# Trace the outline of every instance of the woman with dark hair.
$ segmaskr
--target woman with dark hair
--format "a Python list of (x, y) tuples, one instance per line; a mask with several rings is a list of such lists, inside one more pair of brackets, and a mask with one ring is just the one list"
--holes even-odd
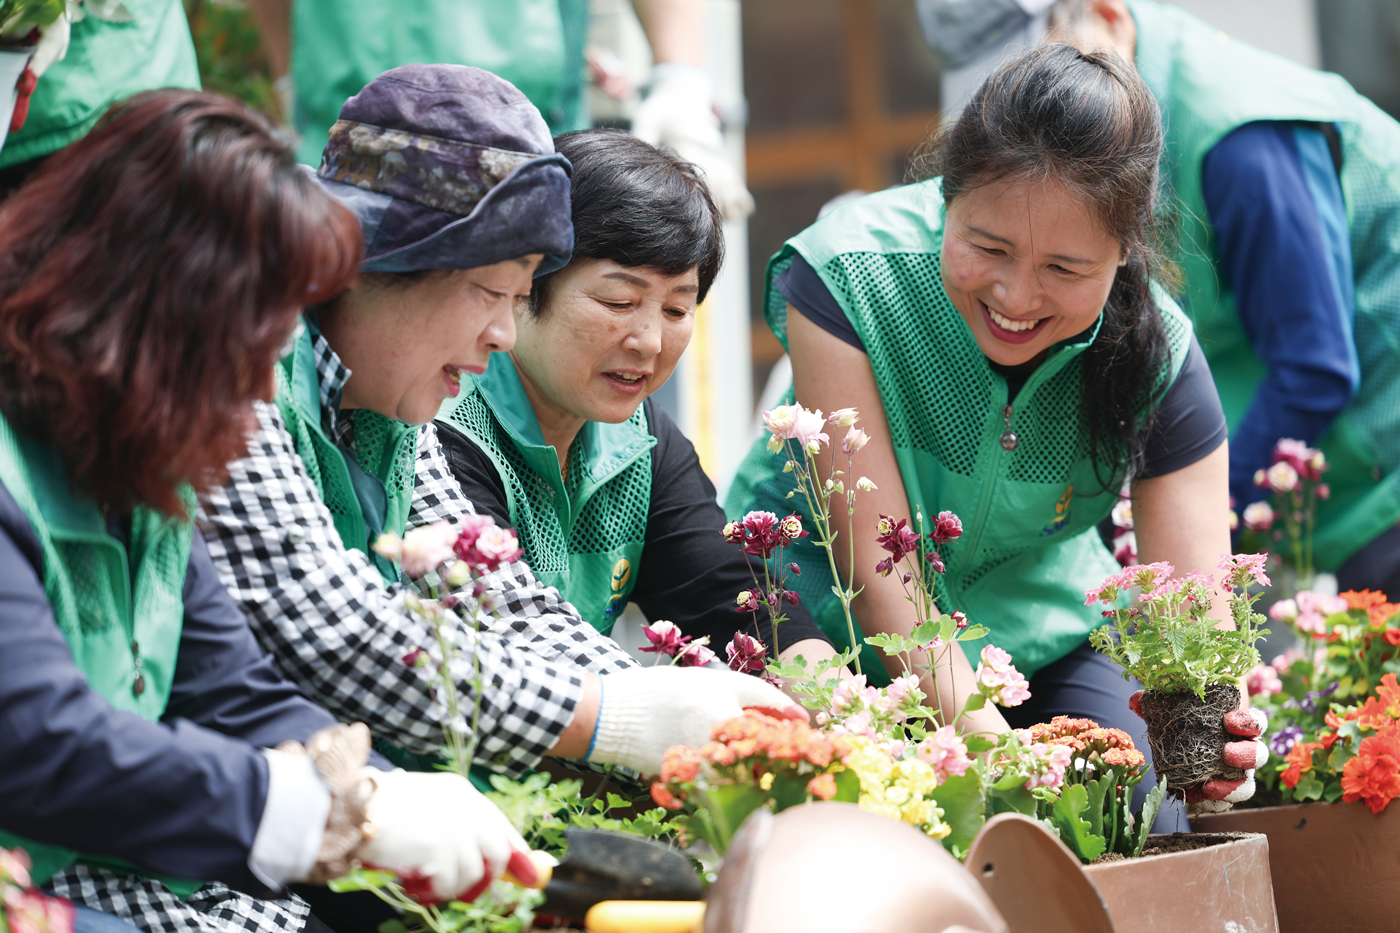
[(392, 752), (437, 757), (444, 729), (478, 730), (477, 763), (518, 777), (547, 754), (657, 773), (668, 746), (706, 741), (714, 724), (754, 705), (802, 713), (778, 689), (732, 672), (640, 667), (517, 560), (483, 582), (495, 613), (480, 619), (490, 630), (480, 640), (466, 623), (455, 632), (465, 659), (475, 653), (481, 676), (463, 661), (458, 686), (471, 715), (444, 723), (431, 671), (404, 662), (404, 655), (438, 645), (431, 625), (408, 608), (398, 566), (371, 551), (378, 534), (463, 519), (475, 510), (452, 476), (432, 421), (445, 399), (458, 395), (464, 374), (481, 374), (492, 355), (515, 344), (513, 305), (529, 296), (532, 276), (564, 267), (573, 246), (568, 160), (556, 153), (542, 117), (515, 87), (481, 69), (449, 65), (407, 65), (382, 74), (344, 104), (315, 178), (358, 217), (365, 236), (362, 276), (343, 293), (310, 303), (292, 351), (279, 368), (276, 400), (256, 407), (257, 426), (248, 455), (231, 465), (229, 482), (201, 499), (201, 525), (222, 578), (285, 675), (342, 718), (363, 721)]
[[(671, 376), (692, 335), (696, 312), (718, 273), (722, 257), (721, 218), (694, 166), (627, 133), (615, 130), (588, 130), (557, 137), (555, 147), (573, 163), (572, 213), (575, 235), (574, 256), (566, 267), (536, 279), (528, 302), (517, 309), (517, 346), (509, 353), (494, 353), (490, 365), (439, 417), (439, 433), (452, 470), (477, 509), (515, 527), (534, 575), (554, 586), (596, 629), (608, 634), (629, 600), (637, 603), (650, 619), (673, 621), (688, 637), (705, 637), (721, 658), (742, 630), (769, 642), (767, 624), (735, 611), (735, 596), (753, 584), (744, 556), (719, 536), (725, 518), (693, 447), (650, 396)], [(794, 605), (779, 630), (779, 650), (794, 653), (826, 642), (803, 608)]]
[[(927, 516), (952, 509), (965, 523), (962, 535), (944, 549), (939, 603), (991, 628), (987, 641), (1008, 651), (1030, 679), (1031, 701), (1005, 712), (989, 706), (966, 717), (973, 727), (996, 732), (1070, 713), (1141, 735), (1120, 669), (1088, 647), (1087, 636), (1103, 620), (1084, 604), (1084, 592), (1119, 568), (1096, 530), (1129, 478), (1140, 558), (1211, 574), (1229, 546), (1226, 427), (1210, 375), (1186, 318), (1155, 284), (1154, 217), (1162, 134), (1155, 99), (1129, 66), (1112, 54), (1088, 54), (1057, 44), (1014, 58), (990, 77), (930, 150), (928, 180), (850, 202), (787, 243), (769, 264), (766, 313), (792, 355), (795, 397), (809, 408), (857, 407), (871, 437), (858, 466), (879, 488), (863, 495), (853, 526), (838, 514), (834, 524), (854, 537), (856, 611), (865, 632), (910, 632), (915, 619), (898, 575), (879, 575), (878, 516)], [(786, 492), (782, 461), (757, 444), (730, 495), (730, 512), (776, 506)], [(825, 559), (804, 541), (794, 551), (804, 573), (795, 582), (819, 623), (838, 645), (847, 641)], [(954, 650), (937, 681), (945, 715), (957, 715), (975, 679), (966, 654)], [(872, 657), (864, 672), (883, 674)], [(1227, 625), (1223, 599), (1214, 612)]]
[(232, 100), (191, 91), (157, 91), (116, 106), (89, 135), (56, 154), (0, 210), (0, 749), (0, 846), (22, 846), (32, 858), (34, 879), (50, 891), (153, 932), (300, 929), (308, 909), (300, 899), (271, 900), (288, 882), (335, 878), (354, 858), (425, 876), (440, 897), (461, 894), (527, 848), (502, 814), (460, 777), (371, 769), (365, 727), (343, 727), (278, 675), (220, 582), (193, 521), (195, 496), (224, 481), (227, 461), (243, 454), (256, 400), (271, 397), (278, 352), (292, 334), (301, 306), (341, 292), (356, 271), (361, 241), (354, 219), (303, 172), (263, 119)]

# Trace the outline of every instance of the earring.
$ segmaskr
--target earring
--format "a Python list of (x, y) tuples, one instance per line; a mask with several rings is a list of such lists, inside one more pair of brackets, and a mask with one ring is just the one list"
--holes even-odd
[(1130, 254), (1130, 250), (1125, 250), (1117, 265), (1120, 267), (1123, 267), (1127, 265)]

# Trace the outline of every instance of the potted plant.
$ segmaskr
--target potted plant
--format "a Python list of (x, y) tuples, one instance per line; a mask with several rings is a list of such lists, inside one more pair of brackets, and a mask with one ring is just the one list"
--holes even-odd
[[(1156, 775), (1168, 793), (1183, 797), (1198, 793), (1209, 780), (1244, 782), (1228, 799), (1244, 799), (1251, 795), (1253, 761), (1227, 760), (1227, 746), (1233, 735), (1258, 735), (1263, 723), (1234, 722), (1226, 732), (1226, 719), (1242, 706), (1238, 682), (1260, 662), (1256, 643), (1266, 633), (1264, 617), (1253, 610), (1252, 584), (1270, 584), (1263, 568), (1266, 554), (1227, 556), (1217, 568), (1223, 577), (1219, 589), (1229, 594), (1234, 629), (1222, 629), (1209, 616), (1216, 586), (1210, 578), (1196, 571), (1175, 579), (1173, 566), (1165, 562), (1127, 567), (1086, 594), (1086, 605), (1104, 604), (1110, 623), (1091, 633), (1090, 642), (1140, 682), (1144, 689), (1133, 698), (1133, 709), (1146, 721)], [(1119, 600), (1136, 587), (1139, 595), (1134, 605), (1121, 608)], [(1247, 712), (1236, 719), (1254, 720)]]
[[(1254, 704), (1270, 711), (1274, 728), (1268, 739), (1276, 757), (1257, 773), (1260, 805), (1193, 819), (1193, 826), (1204, 831), (1250, 831), (1268, 834), (1282, 931), (1373, 930), (1393, 926), (1392, 890), (1400, 880), (1400, 808), (1389, 805), (1400, 792), (1400, 640), (1400, 609), (1375, 592), (1348, 592), (1332, 598), (1305, 591), (1272, 607), (1271, 616), (1292, 628), (1305, 645), (1253, 670), (1247, 680)], [(1322, 896), (1317, 879), (1329, 878), (1327, 896)]]

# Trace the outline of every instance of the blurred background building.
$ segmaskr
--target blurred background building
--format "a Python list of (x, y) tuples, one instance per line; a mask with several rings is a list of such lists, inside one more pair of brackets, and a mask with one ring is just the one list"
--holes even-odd
[[(764, 323), (760, 301), (764, 265), (785, 239), (812, 223), (824, 203), (848, 191), (871, 191), (906, 181), (912, 155), (938, 124), (941, 64), (924, 41), (911, 0), (709, 0), (709, 61), (719, 110), (734, 159), (743, 161), (757, 208), (747, 220), (729, 222), (727, 266), (704, 310), (694, 343), (661, 400), (695, 441), (707, 469), (722, 489), (749, 445), (755, 405), (783, 351)], [(1337, 72), (1390, 113), (1400, 118), (1400, 0), (1178, 0), (1177, 4), (1236, 37), (1309, 66)], [(256, 28), (239, 0), (185, 0), (206, 87), (240, 96), (279, 118), (286, 118)], [(648, 76), (650, 50), (627, 0), (590, 0), (590, 72), (596, 85), (589, 95), (595, 121), (624, 127)]]

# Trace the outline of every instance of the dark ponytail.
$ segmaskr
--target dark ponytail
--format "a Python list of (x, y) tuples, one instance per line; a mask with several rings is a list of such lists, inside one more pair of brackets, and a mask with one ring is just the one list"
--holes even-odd
[(986, 184), (1007, 180), (1060, 182), (1092, 208), (1103, 227), (1127, 251), (1127, 264), (1119, 268), (1105, 306), (1102, 328), (1084, 355), (1083, 409), (1087, 412), (1088, 446), (1100, 483), (1110, 488), (1124, 471), (1139, 466), (1152, 412), (1166, 387), (1170, 355), (1167, 333), (1149, 284), (1161, 271), (1154, 214), (1163, 139), (1157, 102), (1132, 68), (1113, 52), (1084, 52), (1065, 44), (1050, 44), (1007, 61), (980, 86), (954, 124), (940, 132), (914, 164), (920, 178), (941, 176), (945, 202)]

